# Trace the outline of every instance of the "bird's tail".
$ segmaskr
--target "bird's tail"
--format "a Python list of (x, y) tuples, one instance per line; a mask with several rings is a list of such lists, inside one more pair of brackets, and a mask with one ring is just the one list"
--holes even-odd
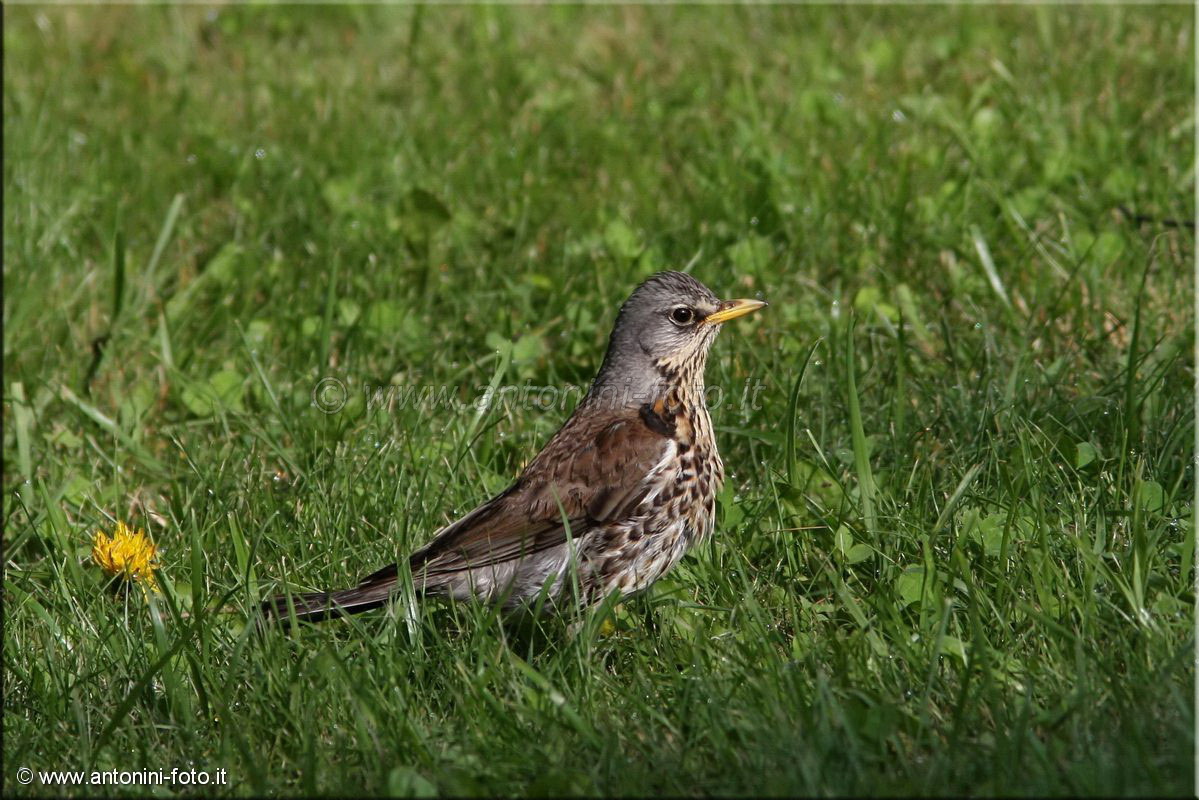
[(355, 614), (381, 607), (388, 602), (397, 584), (398, 569), (394, 564), (367, 577), (356, 586), (347, 590), (292, 595), (286, 594), (277, 596), (262, 603), (263, 615), (290, 622), (293, 607), (296, 621), (318, 622), (333, 617)]

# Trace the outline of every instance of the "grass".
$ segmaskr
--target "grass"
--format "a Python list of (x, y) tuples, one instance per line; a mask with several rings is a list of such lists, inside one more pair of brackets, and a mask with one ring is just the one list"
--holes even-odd
[[(227, 769), (229, 794), (857, 794), (1184, 795), (1194, 790), (1194, 571), (1193, 262), (1193, 15), (1185, 7), (848, 8), (86, 8), (4, 8), (4, 794), (59, 795), (61, 788), (17, 783), (15, 769)], [(477, 404), (486, 388), (586, 386), (620, 301), (650, 271), (687, 266), (721, 295), (764, 295), (771, 308), (720, 337), (708, 376), (725, 393), (713, 416), (729, 473), (716, 536), (645, 596), (596, 611), (572, 637), (564, 620), (520, 625), (472, 604), (408, 606), (286, 634), (244, 625), (259, 599), (280, 590), (341, 587), (423, 542), (429, 533), (504, 484), (566, 416), (571, 402)], [(147, 529), (162, 550), (162, 597), (113, 592), (88, 556), (92, 533), (121, 519)], [(373, 391), (386, 387), (447, 387), (448, 402), (374, 404)], [(346, 386), (346, 407), (326, 415), (312, 401), (324, 377)]]

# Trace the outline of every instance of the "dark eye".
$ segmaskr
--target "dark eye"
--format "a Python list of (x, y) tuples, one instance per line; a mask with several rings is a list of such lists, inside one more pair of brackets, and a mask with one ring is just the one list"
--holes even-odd
[(670, 317), (673, 322), (679, 325), (686, 325), (691, 323), (694, 319), (695, 315), (692, 309), (682, 306), (671, 310)]

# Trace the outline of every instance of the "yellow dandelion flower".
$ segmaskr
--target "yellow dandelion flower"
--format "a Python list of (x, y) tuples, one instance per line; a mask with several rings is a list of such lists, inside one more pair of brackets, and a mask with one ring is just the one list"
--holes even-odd
[(97, 531), (94, 538), (92, 553), (93, 560), (109, 575), (120, 576), (126, 581), (141, 582), (145, 587), (158, 588), (153, 570), (157, 568), (157, 549), (142, 529), (135, 531), (123, 522), (118, 521), (116, 529), (110, 538), (104, 531)]

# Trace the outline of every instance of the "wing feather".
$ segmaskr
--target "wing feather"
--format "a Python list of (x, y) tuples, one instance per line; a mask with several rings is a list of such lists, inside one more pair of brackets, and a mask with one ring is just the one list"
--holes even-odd
[(575, 415), (549, 443), (510, 488), (440, 531), (428, 545), (414, 553), (411, 559), (412, 574), (429, 579), (467, 569), (478, 569), (522, 558), (565, 543), (568, 535), (575, 540), (602, 524), (632, 515), (652, 489), (651, 473), (661, 468), (674, 445), (671, 438), (651, 428), (636, 414), (589, 427), (585, 418)]

